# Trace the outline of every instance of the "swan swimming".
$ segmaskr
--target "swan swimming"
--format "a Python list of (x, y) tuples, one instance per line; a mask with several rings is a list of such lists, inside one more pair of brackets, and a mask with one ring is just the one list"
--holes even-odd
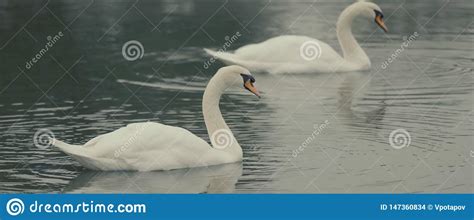
[(327, 72), (344, 72), (370, 69), (371, 64), (369, 58), (353, 36), (351, 29), (352, 23), (355, 18), (359, 16), (369, 17), (374, 20), (377, 25), (387, 33), (388, 30), (384, 23), (382, 11), (379, 6), (371, 2), (356, 2), (347, 7), (339, 16), (336, 27), (338, 40), (344, 56), (340, 56), (330, 45), (316, 39), (307, 36), (285, 35), (272, 38), (260, 43), (247, 45), (238, 49), (233, 53), (229, 53), (221, 51), (213, 51), (209, 49), (204, 49), (208, 54), (221, 61), (229, 65), (234, 64), (243, 66), (254, 72), (265, 72), (277, 74), (282, 73), (304, 73)]
[(184, 128), (176, 127), (153, 122), (133, 123), (112, 132), (101, 135), (92, 139), (83, 145), (72, 145), (53, 139), (52, 144), (81, 163), (84, 167), (95, 170), (134, 170), (139, 171), (166, 170), (215, 165), (242, 161), (243, 154), (242, 149), (224, 120), (219, 107), (219, 103), (221, 96), (225, 90), (231, 87), (243, 87), (260, 98), (260, 94), (254, 85), (255, 79), (247, 69), (239, 66), (228, 66), (219, 69), (209, 82), (204, 92), (202, 104), (204, 119), (212, 146), (205, 141)]

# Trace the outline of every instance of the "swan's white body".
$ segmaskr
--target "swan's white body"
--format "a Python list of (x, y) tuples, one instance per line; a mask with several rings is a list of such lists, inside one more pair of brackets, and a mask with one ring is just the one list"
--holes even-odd
[(227, 64), (235, 64), (243, 66), (247, 68), (251, 71), (266, 72), (277, 74), (282, 73), (304, 73), (327, 72), (343, 72), (369, 69), (371, 65), (370, 60), (366, 54), (357, 42), (352, 33), (351, 28), (352, 22), (357, 16), (362, 15), (370, 17), (375, 15), (373, 10), (381, 10), (378, 6), (373, 3), (365, 2), (356, 2), (345, 9), (339, 17), (337, 24), (337, 34), (340, 45), (343, 52), (343, 56), (339, 55), (332, 47), (325, 43), (316, 39), (307, 36), (285, 35), (272, 38), (260, 43), (243, 46), (232, 53), (203, 49), (210, 55), (218, 59)]
[[(52, 144), (71, 156), (87, 168), (95, 170), (135, 170), (139, 171), (164, 170), (214, 165), (237, 162), (242, 160), (242, 150), (223, 118), (219, 109), (219, 100), (222, 94), (228, 87), (242, 83), (240, 75), (235, 73), (243, 72), (250, 74), (247, 70), (237, 66), (221, 68), (210, 81), (204, 93), (203, 100), (203, 113), (208, 132), (214, 147), (184, 128), (169, 126), (160, 123), (148, 122), (131, 124), (109, 133), (94, 138), (83, 145), (70, 145), (55, 139)], [(214, 133), (224, 131), (226, 136), (216, 138), (225, 138), (226, 146), (222, 149), (215, 148), (216, 143), (221, 140), (214, 140)]]
[(202, 139), (198, 137), (184, 128), (169, 126), (160, 123), (150, 122), (133, 123), (112, 132), (98, 136), (81, 146), (74, 146), (55, 140), (55, 145), (63, 151), (71, 156), (85, 167), (94, 170), (137, 170), (141, 171), (156, 170), (166, 170), (190, 167), (206, 166), (241, 161), (238, 155), (234, 156), (223, 151), (215, 149)]
[[(227, 64), (236, 64), (244, 66), (256, 72), (283, 73), (300, 73), (329, 72), (335, 71), (339, 65), (339, 71), (348, 71), (359, 68), (356, 64), (348, 63), (331, 47), (327, 44), (316, 39), (305, 36), (285, 35), (269, 39), (263, 42), (244, 46), (238, 49), (233, 53), (223, 53), (205, 49), (208, 54), (219, 59)], [(322, 51), (321, 56), (315, 61), (307, 61), (301, 57), (300, 48), (305, 42), (317, 42)]]

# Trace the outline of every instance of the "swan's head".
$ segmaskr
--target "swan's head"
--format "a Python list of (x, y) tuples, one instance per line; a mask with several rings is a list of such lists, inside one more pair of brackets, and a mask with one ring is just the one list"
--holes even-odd
[(380, 7), (374, 3), (362, 1), (363, 2), (360, 2), (354, 3), (354, 7), (355, 5), (359, 10), (361, 14), (362, 15), (374, 20), (374, 21), (380, 28), (386, 32), (388, 32), (388, 29), (385, 24), (383, 18), (384, 16)]
[(240, 66), (236, 65), (231, 65), (233, 66), (229, 66), (221, 68), (218, 72), (222, 72), (225, 73), (225, 82), (223, 82), (227, 84), (227, 87), (236, 87), (243, 88), (249, 91), (255, 95), (260, 98), (260, 94), (254, 84), (255, 84), (256, 80), (248, 70)]

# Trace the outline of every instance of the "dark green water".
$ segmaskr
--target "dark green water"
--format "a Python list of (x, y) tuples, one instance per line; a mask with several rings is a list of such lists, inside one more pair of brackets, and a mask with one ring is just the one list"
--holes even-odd
[[(205, 69), (204, 64), (209, 58), (201, 51), (204, 47), (218, 49), (226, 42), (226, 38), (239, 32), (241, 36), (231, 45), (231, 49), (284, 34), (299, 34), (315, 37), (339, 49), (335, 32), (335, 23), (339, 14), (351, 1), (251, 1), (165, 1), (15, 1), (3, 0), (0, 6), (0, 192), (179, 192), (202, 193), (226, 192), (249, 193), (281, 193), (440, 192), (473, 192), (473, 51), (474, 27), (472, 22), (474, 7), (473, 1), (377, 1), (384, 12), (389, 33), (383, 34), (372, 21), (361, 19), (354, 23), (353, 30), (372, 62), (372, 68), (369, 72), (354, 73), (287, 75), (254, 74), (263, 96), (260, 100), (244, 92), (235, 92), (224, 96), (221, 105), (223, 114), (244, 151), (244, 163), (212, 167), (149, 173), (87, 171), (71, 158), (54, 148), (40, 149), (34, 145), (34, 135), (40, 129), (49, 129), (55, 137), (70, 143), (81, 144), (98, 135), (112, 131), (129, 123), (149, 120), (186, 128), (201, 137), (207, 139), (201, 111), (201, 96), (208, 80), (222, 64), (217, 62)], [(128, 61), (122, 56), (122, 46), (132, 39), (143, 44), (144, 54), (140, 60)], [(405, 129), (409, 134), (410, 144), (401, 149), (392, 148), (388, 138), (395, 129)], [(386, 69), (381, 66), (414, 31), (420, 35)], [(27, 65), (48, 42), (48, 36), (54, 38), (60, 31), (63, 35), (56, 39), (54, 45), (35, 63)], [(323, 129), (317, 127), (326, 123)]]

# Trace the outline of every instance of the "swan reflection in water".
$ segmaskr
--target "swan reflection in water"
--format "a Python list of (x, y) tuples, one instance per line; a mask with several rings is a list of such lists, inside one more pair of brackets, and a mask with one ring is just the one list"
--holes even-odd
[(181, 169), (166, 171), (144, 172), (131, 172), (121, 171), (115, 172), (85, 171), (72, 181), (63, 191), (66, 193), (230, 193), (234, 192), (236, 183), (242, 174), (242, 163), (227, 164), (205, 167), (199, 167), (187, 169)]
[[(361, 111), (358, 102), (363, 100), (368, 89), (370, 81), (370, 77), (367, 73), (361, 72), (352, 72), (344, 75), (340, 84), (338, 88), (338, 102), (337, 107), (339, 115), (351, 120), (348, 122), (353, 125), (356, 124), (367, 126), (373, 125), (377, 127), (380, 122), (384, 118), (387, 105), (382, 97), (378, 103), (370, 103), (373, 107), (369, 110)], [(364, 106), (364, 108), (368, 108), (367, 103)]]

